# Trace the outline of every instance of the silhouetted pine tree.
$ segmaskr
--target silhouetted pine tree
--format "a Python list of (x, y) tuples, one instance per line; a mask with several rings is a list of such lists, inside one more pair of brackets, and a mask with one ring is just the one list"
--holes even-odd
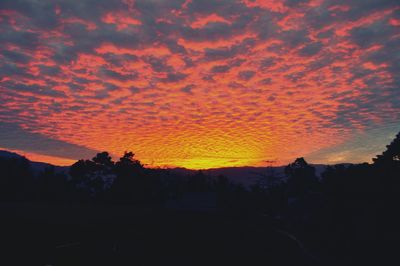
[(315, 174), (315, 168), (307, 163), (304, 158), (297, 158), (294, 162), (285, 167), (285, 173), (288, 178), (287, 182), (288, 184), (288, 192), (287, 190), (289, 196), (296, 197), (303, 196), (314, 189), (315, 189), (318, 180)]
[(394, 140), (388, 145), (386, 147), (387, 149), (381, 155), (377, 155), (377, 157), (373, 159), (374, 163), (376, 164), (384, 162), (391, 162), (395, 161), (400, 162), (400, 131), (396, 136)]

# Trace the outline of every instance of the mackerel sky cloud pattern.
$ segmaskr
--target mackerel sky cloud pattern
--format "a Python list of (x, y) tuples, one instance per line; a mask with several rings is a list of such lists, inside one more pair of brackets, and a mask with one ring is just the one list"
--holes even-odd
[[(252, 165), (264, 165), (266, 160), (276, 159), (280, 165), (302, 155), (316, 163), (358, 162), (367, 161), (382, 150), (384, 146), (400, 129), (400, 4), (398, 0), (223, 0), (219, 1), (203, 0), (93, 0), (69, 1), (1, 0), (0, 8), (0, 148), (25, 152), (31, 159), (45, 158), (49, 162), (65, 164), (105, 149), (115, 156), (132, 149), (145, 164), (156, 166), (179, 166), (193, 168)], [(365, 140), (366, 150), (360, 150), (360, 143), (354, 139)], [(25, 137), (35, 144), (28, 145), (20, 140)]]

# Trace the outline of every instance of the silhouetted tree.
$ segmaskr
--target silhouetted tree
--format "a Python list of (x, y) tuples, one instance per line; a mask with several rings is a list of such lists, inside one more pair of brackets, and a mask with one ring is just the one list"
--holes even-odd
[(386, 149), (381, 155), (377, 155), (377, 157), (373, 159), (374, 163), (377, 164), (387, 162), (393, 162), (400, 163), (400, 131), (396, 136), (394, 140), (388, 145), (387, 144)]
[(117, 177), (127, 177), (132, 175), (133, 174), (137, 174), (143, 171), (144, 170), (144, 166), (142, 165), (140, 161), (134, 158), (135, 154), (131, 152), (125, 152), (123, 156), (120, 159), (115, 165), (115, 169), (117, 174)]
[(395, 209), (400, 202), (400, 195), (398, 192), (400, 189), (400, 133), (398, 133), (395, 138), (390, 144), (386, 146), (386, 150), (380, 155), (373, 159), (374, 163), (373, 168), (370, 170), (375, 172), (376, 182), (382, 186), (382, 192), (380, 196), (381, 199), (384, 199), (385, 203), (385, 208), (391, 209)]
[(116, 177), (112, 185), (111, 190), (112, 197), (114, 201), (120, 202), (131, 203), (138, 202), (143, 200), (144, 194), (146, 194), (145, 179), (144, 174), (145, 170), (143, 166), (140, 161), (134, 158), (134, 153), (130, 152), (125, 152), (123, 156), (120, 159), (115, 165), (115, 169)]
[(103, 152), (98, 154), (91, 160), (80, 160), (71, 166), (69, 171), (71, 178), (71, 182), (76, 188), (80, 199), (99, 199), (103, 196), (106, 185), (111, 183), (110, 179), (113, 179), (114, 165), (111, 158), (107, 152)]
[(111, 168), (114, 166), (114, 162), (113, 162), (111, 157), (108, 152), (103, 152), (99, 153), (92, 159), (94, 163), (103, 167), (106, 167)]
[(78, 187), (84, 186), (86, 182), (87, 175), (91, 172), (95, 170), (95, 165), (92, 161), (88, 160), (79, 160), (70, 167), (69, 172), (69, 173), (71, 177), (71, 182)]
[(292, 196), (297, 197), (302, 196), (307, 193), (315, 189), (318, 183), (318, 180), (315, 174), (315, 168), (307, 163), (304, 158), (297, 158), (294, 162), (285, 167), (285, 173), (288, 178), (287, 182), (288, 186), (288, 196)]

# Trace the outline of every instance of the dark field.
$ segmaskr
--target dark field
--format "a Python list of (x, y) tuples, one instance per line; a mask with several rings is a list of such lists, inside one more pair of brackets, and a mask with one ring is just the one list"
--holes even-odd
[(1, 204), (2, 220), (2, 251), (6, 251), (2, 257), (3, 265), (269, 265), (314, 265), (311, 256), (307, 255), (298, 243), (284, 233), (274, 229), (266, 219), (250, 217), (237, 217), (212, 213), (199, 213), (156, 211), (144, 208), (141, 209), (127, 206), (68, 206), (33, 204)]

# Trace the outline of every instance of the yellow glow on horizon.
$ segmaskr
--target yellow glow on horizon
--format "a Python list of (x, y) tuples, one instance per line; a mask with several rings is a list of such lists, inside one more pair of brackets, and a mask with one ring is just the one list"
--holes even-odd
[[(220, 137), (224, 134), (218, 136), (219, 132), (204, 134), (195, 132), (190, 136), (173, 136), (167, 139), (163, 139), (161, 135), (157, 142), (145, 143), (138, 143), (131, 149), (136, 155), (141, 162), (150, 167), (181, 167), (189, 169), (208, 169), (213, 168), (258, 165), (265, 159), (263, 150), (256, 146), (249, 138), (245, 143), (242, 139), (229, 136)], [(113, 154), (119, 154), (122, 152), (117, 152)]]
[[(196, 170), (216, 168), (230, 167), (253, 166), (261, 163), (250, 159), (246, 159), (218, 158), (206, 158), (197, 157), (199, 158), (194, 158), (182, 159), (170, 162), (162, 165), (162, 167), (170, 168), (179, 167)], [(153, 167), (150, 164), (149, 167)]]

